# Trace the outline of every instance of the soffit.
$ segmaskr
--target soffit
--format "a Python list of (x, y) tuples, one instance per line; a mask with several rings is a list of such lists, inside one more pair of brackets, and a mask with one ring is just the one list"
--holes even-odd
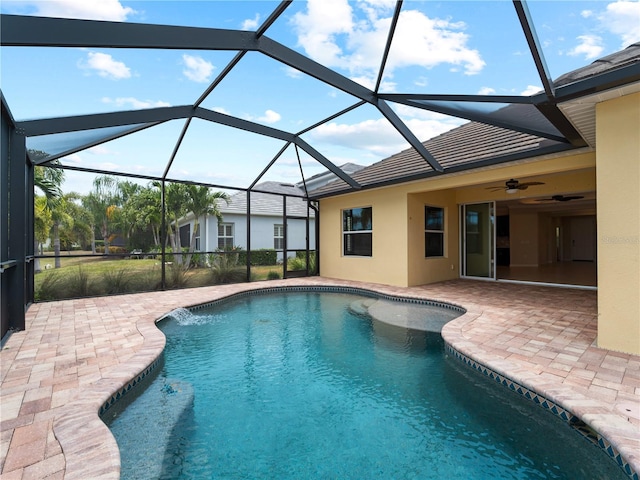
[(573, 100), (559, 104), (560, 109), (574, 126), (578, 130), (589, 146), (596, 148), (596, 133), (595, 110), (595, 104), (635, 93), (640, 92), (640, 81), (633, 84)]

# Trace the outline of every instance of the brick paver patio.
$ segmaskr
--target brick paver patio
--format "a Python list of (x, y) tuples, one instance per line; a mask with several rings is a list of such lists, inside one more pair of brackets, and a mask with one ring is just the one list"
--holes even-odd
[(334, 285), (366, 288), (384, 293), (446, 301), (464, 307), (468, 312), (444, 327), (444, 339), (463, 354), (562, 405), (604, 436), (623, 456), (636, 472), (640, 472), (640, 356), (602, 350), (595, 346), (597, 330), (596, 292), (592, 291), (461, 280), (411, 288), (340, 281), (316, 277), (296, 279), (43, 303), (32, 305), (27, 312), (27, 330), (10, 334), (0, 353), (1, 369), (0, 418), (1, 422), (0, 469), (3, 479), (115, 479), (119, 477), (120, 465), (117, 446), (109, 430), (98, 417), (98, 408), (115, 392), (150, 364), (164, 349), (164, 336), (153, 326), (156, 320), (175, 308), (203, 303), (245, 290), (286, 285)]

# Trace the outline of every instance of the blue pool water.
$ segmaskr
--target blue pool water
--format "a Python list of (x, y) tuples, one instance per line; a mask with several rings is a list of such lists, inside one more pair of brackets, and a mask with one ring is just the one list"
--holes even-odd
[[(179, 319), (167, 319), (158, 324), (167, 337), (164, 365), (153, 382), (125, 409), (111, 413), (107, 421), (121, 449), (122, 478), (205, 479), (565, 479), (626, 478), (622, 471), (601, 451), (564, 422), (525, 399), (447, 356), (440, 334), (392, 326), (362, 314), (363, 297), (341, 293), (298, 292), (241, 297)], [(383, 309), (390, 316), (406, 315), (406, 303), (386, 301)], [(444, 323), (450, 313), (434, 313)]]

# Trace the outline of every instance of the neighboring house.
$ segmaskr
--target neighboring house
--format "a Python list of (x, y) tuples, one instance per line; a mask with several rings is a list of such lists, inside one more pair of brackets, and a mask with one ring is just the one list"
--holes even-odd
[[(274, 249), (278, 251), (278, 259), (282, 260), (285, 247), (287, 251), (287, 257), (295, 256), (297, 250), (307, 250), (307, 237), (309, 250), (316, 250), (315, 210), (308, 208), (304, 187), (308, 190), (331, 183), (336, 177), (330, 172), (324, 172), (296, 184), (292, 184), (268, 181), (256, 185), (250, 195), (251, 230), (250, 235), (251, 250)], [(240, 192), (231, 196), (229, 202), (219, 201), (219, 207), (223, 220), (219, 223), (215, 216), (200, 217), (197, 228), (195, 250), (211, 252), (233, 247), (240, 247), (246, 250), (248, 245), (247, 219), (247, 192)], [(189, 214), (179, 221), (181, 244), (184, 247), (189, 245), (194, 222), (193, 214)], [(362, 165), (350, 163), (340, 166), (348, 175), (360, 169)]]
[[(362, 186), (358, 191), (340, 180), (320, 187), (309, 193), (319, 201), (320, 274), (326, 277), (407, 287), (460, 278), (469, 278), (499, 281), (529, 281), (597, 288), (598, 310), (598, 347), (640, 354), (640, 74), (640, 43), (559, 78), (553, 83), (559, 98), (566, 98), (559, 107), (587, 144), (582, 147), (474, 121), (422, 143), (435, 159), (452, 173), (439, 174), (412, 148), (354, 173), (351, 177)], [(515, 104), (496, 111), (494, 118), (532, 118), (540, 113), (525, 104)]]

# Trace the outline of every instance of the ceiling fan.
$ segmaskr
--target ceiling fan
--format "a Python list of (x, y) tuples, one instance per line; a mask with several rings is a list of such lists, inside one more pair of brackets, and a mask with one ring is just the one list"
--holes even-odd
[(548, 203), (555, 202), (565, 202), (584, 198), (584, 196), (571, 196), (557, 195), (553, 195), (553, 196), (549, 198), (537, 199), (536, 202)]
[(525, 182), (521, 183), (517, 180), (511, 179), (505, 182), (505, 186), (493, 187), (487, 187), (488, 190), (494, 191), (505, 190), (509, 194), (517, 193), (520, 190), (526, 190), (529, 186), (542, 185), (545, 183), (543, 182)]

